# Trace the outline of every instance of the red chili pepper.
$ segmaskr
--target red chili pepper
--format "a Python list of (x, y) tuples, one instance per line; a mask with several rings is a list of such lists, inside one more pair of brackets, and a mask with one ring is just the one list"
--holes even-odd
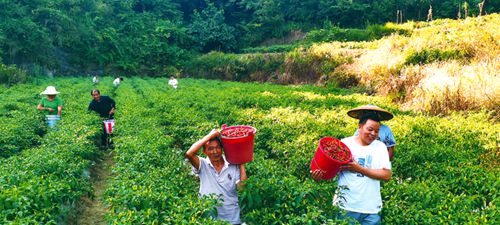
[(336, 140), (326, 140), (321, 143), (321, 147), (323, 151), (327, 154), (327, 156), (333, 159), (343, 162), (349, 160), (349, 150), (343, 146), (342, 145), (340, 141)]
[(248, 135), (252, 130), (247, 128), (235, 128), (233, 129), (228, 129), (221, 131), (221, 134), (226, 137), (243, 137)]

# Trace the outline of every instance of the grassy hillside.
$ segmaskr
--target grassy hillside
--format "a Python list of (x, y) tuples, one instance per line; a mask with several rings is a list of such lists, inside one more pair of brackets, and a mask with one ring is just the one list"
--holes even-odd
[[(282, 46), (263, 48), (261, 53), (243, 54), (226, 54), (214, 52), (195, 59), (184, 69), (190, 76), (217, 79), (244, 81), (267, 81), (286, 84), (313, 83), (332, 85), (339, 87), (360, 87), (368, 92), (386, 96), (408, 108), (430, 112), (434, 114), (446, 114), (458, 110), (473, 110), (486, 109), (494, 112), (494, 116), (498, 117), (500, 108), (500, 24), (500, 13), (491, 15), (460, 20), (441, 19), (430, 22), (410, 22), (403, 24), (387, 24), (374, 32), (394, 31), (391, 35), (372, 41), (350, 42), (319, 42), (315, 44), (305, 44), (287, 52), (276, 53), (275, 49), (288, 49)], [(320, 41), (316, 37), (308, 40)], [(275, 53), (266, 53), (268, 49)]]

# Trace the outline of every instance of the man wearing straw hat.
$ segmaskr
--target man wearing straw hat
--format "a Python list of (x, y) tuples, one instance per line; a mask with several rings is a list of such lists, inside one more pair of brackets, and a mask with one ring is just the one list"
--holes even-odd
[[(246, 171), (244, 164), (235, 165), (228, 162), (223, 155), (222, 144), (219, 138), (219, 131), (214, 129), (208, 134), (193, 144), (185, 154), (185, 156), (189, 161), (192, 166), (192, 171), (200, 177), (200, 184), (199, 195), (204, 196), (215, 195), (221, 198), (221, 205), (217, 207), (217, 219), (224, 220), (232, 224), (241, 224), (240, 215), (240, 210), (238, 200), (237, 189), (243, 189), (243, 181), (247, 179)], [(203, 146), (203, 152), (208, 158), (199, 157), (197, 153)]]
[[(377, 140), (380, 123), (380, 119), (377, 113), (366, 113), (360, 117), (358, 128), (359, 132), (359, 136), (353, 136), (342, 139), (342, 141), (350, 150), (353, 158), (352, 162), (341, 166), (338, 182), (338, 188), (339, 194), (334, 196), (334, 204), (340, 207), (342, 211), (338, 214), (339, 219), (344, 219), (353, 225), (355, 221), (363, 225), (381, 224), (381, 218), (378, 214), (382, 208), (382, 201), (380, 189), (380, 181), (388, 181), (391, 177), (391, 165), (385, 144)], [(319, 181), (325, 172), (321, 168), (311, 172), (313, 179)]]
[[(356, 119), (360, 119), (364, 114), (371, 113), (376, 114), (381, 121), (393, 119), (393, 114), (383, 109), (372, 104), (362, 106), (349, 110), (347, 114), (351, 117)], [(394, 136), (391, 129), (387, 125), (381, 124), (379, 131), (379, 135), (377, 140), (381, 141), (386, 145), (388, 152), (390, 160), (392, 160), (394, 155), (394, 151), (396, 143)], [(356, 130), (353, 136), (357, 136), (360, 131)]]
[(51, 127), (55, 126), (57, 120), (59, 120), (62, 112), (63, 104), (61, 99), (56, 95), (60, 93), (61, 92), (58, 92), (54, 86), (47, 86), (45, 90), (39, 94), (42, 95), (46, 95), (46, 97), (42, 98), (37, 106), (37, 109), (45, 113), (47, 121), (47, 124)]

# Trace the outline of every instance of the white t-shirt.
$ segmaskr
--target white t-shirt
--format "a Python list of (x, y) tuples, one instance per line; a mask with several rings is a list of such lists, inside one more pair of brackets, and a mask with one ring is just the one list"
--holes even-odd
[(225, 164), (220, 173), (216, 171), (210, 160), (206, 158), (198, 157), (200, 161), (200, 168), (198, 169), (192, 167), (193, 172), (199, 176), (200, 180), (200, 187), (199, 192), (200, 196), (215, 194), (217, 196), (221, 196), (221, 205), (217, 207), (217, 212), (218, 214), (217, 219), (225, 220), (233, 224), (240, 224), (240, 211), (237, 193), (237, 184), (240, 180), (240, 170), (238, 165), (229, 164), (225, 159)]
[[(382, 208), (382, 202), (380, 190), (380, 181), (375, 179), (370, 178), (360, 173), (356, 173), (348, 171), (344, 171), (340, 173), (338, 183), (338, 188), (340, 192), (340, 196), (335, 197), (334, 202), (342, 209), (354, 212), (370, 214), (377, 214)], [(391, 163), (388, 156), (386, 146), (383, 142), (376, 140), (367, 146), (362, 146), (355, 141), (355, 136), (342, 139), (342, 142), (348, 146), (354, 158), (361, 166), (372, 169), (391, 169)], [(344, 189), (343, 187), (347, 187), (349, 189)]]
[(168, 83), (170, 85), (175, 88), (177, 88), (178, 82), (176, 79), (170, 79)]
[(116, 87), (120, 85), (120, 78), (116, 78), (113, 82), (114, 86)]

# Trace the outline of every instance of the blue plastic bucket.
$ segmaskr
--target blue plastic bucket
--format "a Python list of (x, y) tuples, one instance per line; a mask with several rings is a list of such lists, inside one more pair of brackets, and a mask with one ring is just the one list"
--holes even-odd
[(48, 127), (54, 127), (56, 125), (57, 121), (61, 119), (62, 118), (58, 115), (46, 115), (46, 122)]

